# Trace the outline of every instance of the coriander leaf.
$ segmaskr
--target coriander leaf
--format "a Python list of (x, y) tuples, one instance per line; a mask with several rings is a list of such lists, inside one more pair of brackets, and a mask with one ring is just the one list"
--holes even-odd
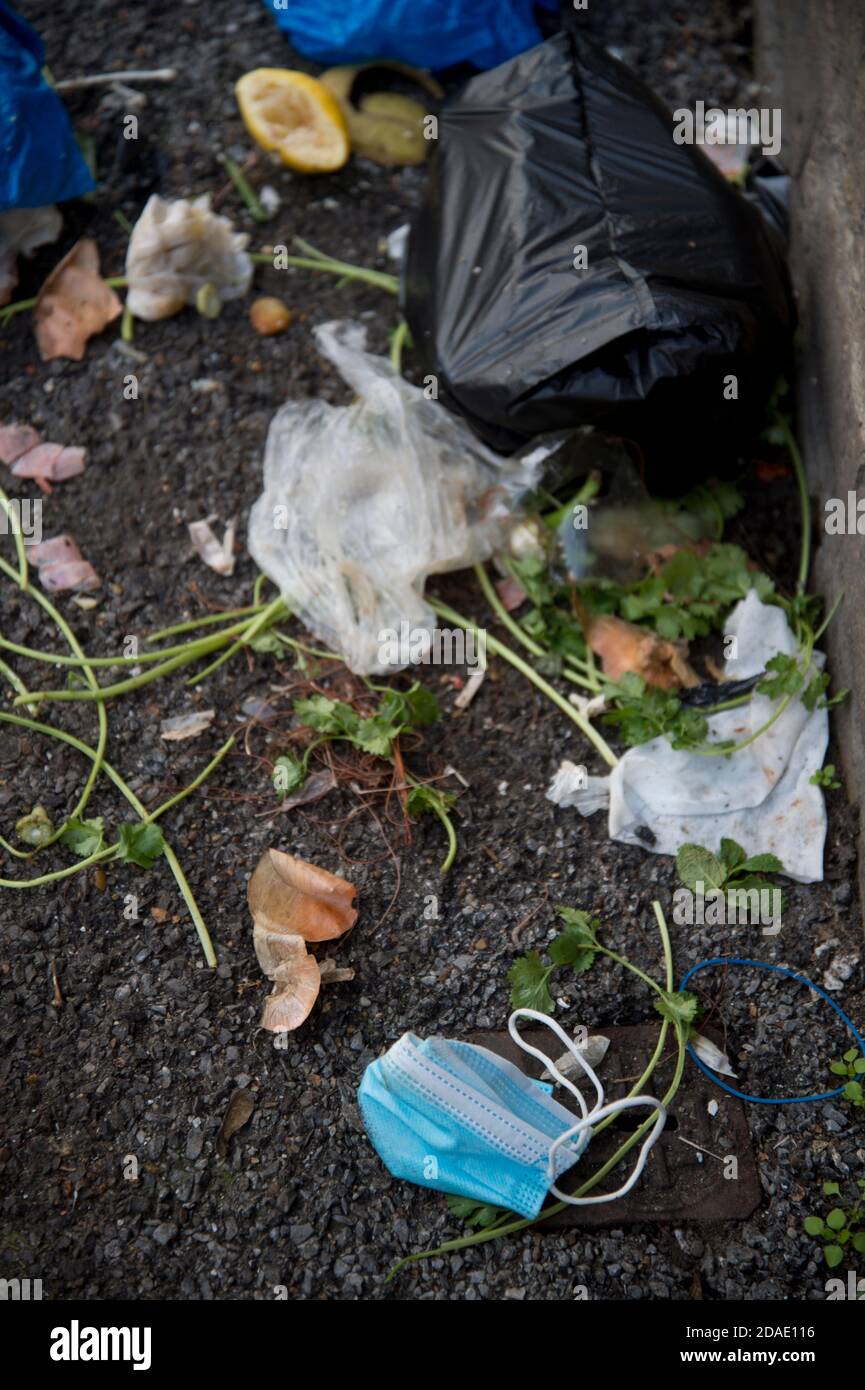
[(493, 1225), (504, 1213), (505, 1209), (492, 1205), (479, 1202), (472, 1198), (451, 1194), (446, 1194), (446, 1202), (452, 1214), (459, 1219), (463, 1220), (467, 1225), (482, 1229), (486, 1229)]
[(247, 646), (257, 653), (265, 653), (280, 652), (287, 644), (274, 632), (265, 632), (258, 634), (248, 641)]
[(509, 561), (509, 569), (533, 604), (539, 609), (553, 602), (553, 589), (551, 585), (547, 560), (542, 554), (533, 551), (526, 555)]
[(120, 845), (117, 858), (122, 862), (131, 862), (145, 869), (150, 868), (157, 858), (163, 854), (165, 849), (165, 840), (160, 827), (154, 822), (136, 822), (122, 824), (118, 829)]
[[(679, 711), (671, 722), (668, 732), (673, 749), (684, 749), (698, 747), (704, 743), (708, 732), (708, 725), (706, 719), (696, 711), (680, 706)], [(722, 741), (713, 745), (719, 747), (724, 746)]]
[(278, 800), (283, 800), (286, 795), (302, 787), (306, 779), (307, 773), (303, 762), (289, 754), (278, 756), (275, 762), (272, 774), (272, 780)]
[(511, 1008), (528, 1008), (552, 1015), (554, 1009), (554, 1003), (547, 986), (547, 981), (555, 966), (545, 966), (537, 951), (530, 951), (526, 955), (515, 960), (509, 969), (507, 977), (511, 985)]
[(616, 707), (604, 717), (605, 722), (618, 728), (626, 745), (636, 746), (662, 735), (667, 736), (674, 748), (695, 747), (703, 742), (708, 729), (706, 719), (695, 710), (686, 709), (673, 694), (648, 686), (643, 678), (633, 673), (625, 673), (616, 684), (606, 683), (603, 693), (608, 703), (615, 702)]
[(698, 892), (697, 883), (702, 883), (703, 891), (710, 889), (719, 890), (723, 888), (727, 875), (724, 867), (720, 860), (702, 846), (686, 843), (679, 848), (676, 857), (676, 866), (681, 882), (693, 892)]
[(809, 712), (813, 711), (824, 696), (830, 682), (829, 674), (824, 673), (817, 673), (802, 692), (802, 703)]
[(400, 733), (386, 718), (380, 715), (360, 719), (351, 737), (351, 742), (364, 751), (379, 757), (387, 758), (391, 756), (393, 739)]
[(558, 966), (566, 965), (571, 967), (575, 973), (582, 973), (589, 969), (594, 962), (597, 946), (593, 944), (588, 946), (585, 943), (585, 935), (579, 931), (567, 928), (549, 943), (548, 953), (554, 964)]
[(772, 699), (779, 699), (785, 696), (796, 694), (802, 686), (804, 677), (799, 667), (796, 657), (778, 653), (766, 663), (766, 673), (756, 685), (756, 690)]
[(725, 521), (730, 519), (741, 511), (745, 505), (743, 495), (733, 483), (719, 481), (709, 485), (709, 491), (721, 512)]
[(294, 701), (294, 712), (302, 723), (321, 732), (337, 732), (339, 726), (335, 717), (335, 711), (337, 702), (321, 695), (317, 695), (304, 699), (298, 699)]
[(699, 1009), (699, 1002), (696, 996), (688, 991), (678, 993), (664, 990), (662, 997), (655, 1000), (654, 1007), (664, 1018), (684, 1029), (688, 1033), (697, 1016)]
[(703, 586), (700, 563), (695, 552), (681, 549), (667, 563), (663, 569), (662, 587), (675, 597), (697, 597), (701, 594)]
[(834, 695), (820, 701), (820, 708), (831, 708), (841, 704), (847, 699), (850, 694), (849, 688), (843, 688)]
[(74, 818), (68, 821), (61, 837), (61, 843), (79, 857), (86, 858), (106, 848), (103, 836), (104, 823), (102, 817), (87, 819)]
[(359, 717), (350, 706), (342, 702), (320, 695), (315, 695), (310, 698), (294, 700), (294, 710), (301, 723), (320, 732), (346, 737), (354, 733), (360, 721)]
[(403, 697), (406, 713), (405, 726), (423, 726), (428, 725), (436, 721), (440, 715), (439, 705), (434, 694), (417, 681)]
[(810, 784), (823, 787), (829, 789), (838, 789), (842, 785), (835, 775), (836, 770), (834, 764), (828, 763), (822, 768), (817, 770), (809, 779)]
[(442, 811), (447, 811), (456, 801), (456, 794), (424, 784), (410, 788), (407, 800), (407, 808), (410, 816), (417, 816), (429, 811), (438, 814)]
[(804, 706), (810, 712), (817, 708), (830, 708), (843, 702), (849, 694), (849, 690), (843, 689), (831, 697), (825, 695), (830, 683), (830, 678), (827, 674), (823, 673), (815, 676), (803, 692), (801, 697)]
[(559, 915), (566, 924), (565, 928), (549, 945), (548, 954), (555, 965), (569, 965), (577, 973), (581, 973), (590, 968), (594, 961), (598, 947), (597, 936), (597, 929), (600, 925), (599, 921), (582, 910), (564, 907), (558, 909)]
[(579, 947), (567, 931), (562, 933), (550, 943), (548, 950), (551, 958), (555, 965), (568, 965), (576, 974), (583, 973), (590, 969), (594, 962), (596, 948), (587, 949)]
[(584, 910), (567, 907), (559, 907), (556, 912), (566, 924), (568, 930), (580, 934), (585, 944), (597, 944), (597, 931), (600, 926), (600, 921)]

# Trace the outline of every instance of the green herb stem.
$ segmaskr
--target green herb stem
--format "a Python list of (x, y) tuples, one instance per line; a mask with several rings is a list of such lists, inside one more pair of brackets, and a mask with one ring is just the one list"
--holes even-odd
[[(279, 257), (282, 264), (336, 275), (346, 280), (366, 282), (389, 293), (396, 295), (399, 289), (399, 281), (395, 276), (338, 260), (320, 253), (299, 238), (295, 238), (295, 243), (309, 253), (301, 256), (287, 255)], [(254, 263), (274, 265), (273, 247), (269, 252), (251, 253), (250, 258)]]
[(175, 624), (148, 635), (143, 640), (148, 644), (203, 627), (255, 614), (260, 610), (261, 604), (255, 601), (252, 605), (210, 614)]
[(245, 627), (236, 640), (222, 655), (186, 683), (196, 686), (214, 672), (267, 627), (286, 616), (287, 611), (282, 598), (278, 597), (262, 609), (254, 619)]
[(390, 361), (396, 373), (401, 374), (402, 355), (409, 331), (407, 322), (401, 318), (393, 333), (389, 352)]
[[(770, 718), (744, 740), (730, 748), (706, 746), (692, 748), (690, 751), (699, 756), (731, 756), (752, 744), (773, 726), (798, 692), (784, 694)], [(805, 667), (803, 683), (810, 671), (814, 640), (814, 634), (810, 633), (804, 645), (803, 652)]]
[[(533, 655), (540, 658), (550, 655), (549, 651), (529, 635), (518, 621), (514, 619), (504, 606), (483, 565), (479, 563), (474, 565), (474, 571), (484, 595), (497, 618), (508, 631)], [(600, 693), (601, 686), (596, 677), (591, 679), (586, 675), (582, 675), (566, 667), (562, 672), (563, 677), (595, 693)], [(568, 657), (567, 661), (577, 664), (580, 658)]]
[[(97, 713), (98, 727), (98, 740), (94, 762), (81, 794), (70, 818), (81, 818), (100, 771), (107, 743), (108, 731), (107, 715), (104, 706), (100, 702)], [(74, 655), (83, 659), (84, 653), (71, 628), (61, 613), (40, 590), (28, 588), (26, 591), (53, 620), (66, 640)], [(19, 694), (14, 701), (15, 705), (25, 704), (28, 710), (39, 703), (38, 697), (31, 693), (27, 695)], [(0, 571), (20, 585), (20, 577), (0, 556)], [(65, 822), (40, 848), (45, 848), (60, 838), (65, 827)], [(85, 678), (91, 687), (98, 690), (98, 685), (91, 671), (85, 669)]]
[[(501, 657), (518, 670), (563, 712), (572, 720), (600, 754), (607, 765), (614, 768), (619, 761), (604, 739), (585, 717), (557, 691), (530, 665), (497, 638), (487, 632), (486, 639), (488, 648), (492, 653)], [(431, 606), (436, 613), (468, 631), (478, 632), (478, 626), (438, 600), (429, 600)]]
[[(149, 813), (116, 769), (95, 750), (81, 740), (65, 731), (25, 717), (0, 712), (0, 721), (17, 725), (62, 741), (75, 748), (88, 758), (106, 774), (134, 809), (142, 821), (152, 820), (178, 801), (178, 797)], [(194, 897), (174, 851), (166, 842), (164, 853), (195, 925), (208, 964), (212, 969), (217, 963), (212, 942)], [(38, 879), (26, 881), (0, 881), (3, 886), (19, 887), (36, 886), (60, 876), (66, 876), (88, 866), (98, 858), (116, 851), (116, 845), (98, 855), (82, 861), (59, 874), (44, 876)], [(197, 787), (228, 751), (232, 739), (220, 752), (204, 772), (180, 796)]]
[[(443, 878), (448, 873), (454, 862), (458, 848), (456, 832), (451, 818), (446, 808), (433, 798), (428, 802), (429, 808), (439, 819), (445, 830), (448, 843), (448, 851), (446, 857), (441, 866), (440, 873)], [(414, 787), (419, 787), (423, 784), (406, 772), (405, 779), (408, 784)]]
[(269, 215), (257, 194), (250, 184), (240, 166), (233, 160), (226, 156), (221, 160), (235, 189), (255, 221), (264, 222), (269, 220)]
[(0, 488), (0, 504), (12, 524), (13, 533), (19, 564), (17, 582), (20, 589), (26, 592), (29, 586), (28, 564), (26, 554), (26, 550), (18, 518), (8, 496)]
[[(0, 648), (10, 651), (25, 658), (54, 665), (97, 669), (130, 666), (161, 661), (186, 654), (194, 660), (204, 638), (152, 652), (140, 653), (135, 656), (93, 657), (68, 657), (14, 643), (0, 637)], [(246, 623), (236, 623), (213, 635), (221, 641), (245, 630)]]

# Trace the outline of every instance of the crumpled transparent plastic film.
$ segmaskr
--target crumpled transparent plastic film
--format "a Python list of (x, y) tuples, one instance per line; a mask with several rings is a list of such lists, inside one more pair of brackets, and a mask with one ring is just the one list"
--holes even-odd
[(422, 595), (428, 575), (464, 568), (489, 557), (505, 541), (521, 495), (532, 487), (541, 465), (537, 450), (528, 460), (502, 458), (480, 443), (465, 424), (419, 388), (403, 380), (386, 358), (367, 353), (362, 325), (333, 322), (315, 330), (316, 344), (358, 396), (348, 407), (317, 400), (285, 403), (272, 419), (266, 444), (263, 493), (250, 512), (248, 545), (252, 557), (319, 641), (338, 652), (353, 671), (362, 674), (384, 673), (395, 666), (381, 660), (383, 632), (400, 633), (406, 620), (412, 629), (433, 630), (436, 618)]

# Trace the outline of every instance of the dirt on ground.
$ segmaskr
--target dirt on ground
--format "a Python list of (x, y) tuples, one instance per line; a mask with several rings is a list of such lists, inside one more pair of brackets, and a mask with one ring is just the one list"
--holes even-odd
[[(512, 669), (496, 662), (468, 713), (455, 713), (453, 671), (422, 672), (443, 714), (405, 758), (421, 776), (454, 769), (458, 858), (442, 881), (443, 829), (433, 817), (417, 822), (407, 845), (392, 805), (346, 783), (306, 809), (278, 810), (269, 777), (273, 759), (289, 746), (290, 698), (306, 678), (288, 662), (264, 653), (236, 657), (195, 690), (176, 674), (110, 703), (108, 757), (148, 807), (188, 784), (233, 730), (239, 743), (203, 788), (168, 814), (164, 825), (213, 936), (219, 965), (209, 970), (165, 860), (144, 871), (121, 865), (1, 896), (3, 1014), (0, 1278), (42, 1278), (45, 1299), (138, 1299), (324, 1299), (569, 1299), (580, 1285), (595, 1299), (823, 1298), (826, 1273), (818, 1245), (800, 1229), (829, 1178), (851, 1188), (865, 1157), (862, 1125), (839, 1103), (747, 1107), (763, 1201), (747, 1222), (615, 1224), (527, 1233), (415, 1264), (387, 1283), (394, 1262), (464, 1232), (441, 1195), (391, 1179), (362, 1129), (355, 1093), (365, 1067), (405, 1031), (459, 1037), (504, 1027), (509, 1012), (507, 970), (515, 955), (549, 940), (561, 902), (600, 916), (609, 944), (657, 977), (662, 965), (651, 900), (669, 907), (677, 881), (671, 860), (608, 842), (603, 815), (585, 820), (545, 799), (549, 778), (563, 757), (603, 770), (582, 735)], [(160, 324), (138, 324), (130, 356), (114, 327), (90, 342), (84, 361), (41, 363), (26, 313), (0, 330), (0, 418), (29, 422), (50, 438), (88, 448), (88, 469), (44, 499), (44, 534), (70, 531), (105, 582), (90, 612), (63, 595), (58, 604), (88, 654), (112, 654), (163, 625), (249, 602), (257, 571), (245, 551), (246, 516), (259, 491), (267, 423), (283, 401), (316, 397), (343, 404), (348, 393), (312, 345), (311, 328), (333, 318), (361, 319), (374, 349), (385, 352), (397, 305), (387, 294), (298, 270), (257, 269), (255, 290), (281, 296), (293, 314), (288, 333), (268, 340), (253, 334), (246, 301), (230, 302), (213, 322), (190, 310)], [(99, 193), (69, 210), (61, 244), (38, 253), (15, 293), (25, 298), (81, 233), (97, 238), (105, 274), (122, 275), (127, 237), (114, 213), (134, 221), (151, 191), (181, 197), (225, 188), (224, 153), (241, 162), (251, 153), (231, 89), (254, 66), (313, 66), (294, 55), (261, 4), (222, 1), (128, 8), (92, 3), (20, 5), (43, 34), (54, 77), (171, 64), (181, 75), (172, 86), (147, 86), (137, 142), (122, 139), (120, 109), (93, 91), (68, 98), (75, 127), (94, 137)], [(280, 1047), (258, 1025), (268, 984), (255, 961), (245, 885), (263, 850), (273, 844), (353, 880), (361, 913), (351, 934), (317, 953), (355, 971), (353, 981), (325, 986), (311, 1018)], [(860, 922), (855, 904), (853, 811), (844, 790), (830, 791), (825, 883), (789, 887), (781, 934), (671, 924), (677, 979), (696, 961), (729, 951), (789, 966), (819, 983), (841, 957), (849, 974), (837, 999), (859, 1020), (865, 1005)], [(229, 188), (219, 207), (260, 246), (302, 236), (343, 260), (390, 269), (382, 239), (411, 215), (425, 174), (355, 161), (326, 179), (267, 171), (283, 202), (272, 222), (257, 226)], [(670, 101), (729, 101), (749, 94), (747, 9), (712, 2), (690, 23), (683, 7), (597, 7), (596, 29)], [(849, 1045), (832, 1011), (782, 977), (751, 973), (727, 977), (720, 1014), (743, 1087), (771, 1097), (825, 1089), (828, 1063)], [(4, 835), (38, 801), (57, 824), (71, 810), (87, 770), (74, 748), (6, 723), (0, 727), (0, 818)], [(799, 538), (792, 476), (771, 479), (747, 461), (747, 506), (735, 537), (783, 584), (790, 584)], [(562, 989), (564, 1019), (597, 1029), (652, 1020), (646, 989), (607, 960)], [(237, 566), (230, 579), (207, 570), (190, 549), (186, 523), (209, 515), (240, 521)], [(35, 604), (1, 582), (2, 633), (15, 642), (60, 652), (63, 645)], [(211, 729), (191, 742), (165, 743), (160, 721), (201, 707), (217, 710)], [(490, 618), (471, 577), (457, 576), (435, 586), (446, 600), (482, 621)], [(230, 1096), (240, 1088), (254, 1097), (253, 1117), (225, 1147), (216, 1142)], [(97, 737), (93, 708), (71, 704), (42, 713), (92, 745)], [(130, 817), (103, 776), (88, 809), (113, 826)], [(19, 878), (68, 863), (63, 853), (27, 864), (3, 854), (4, 876)], [(267, 696), (280, 711), (274, 725), (250, 724), (249, 701)], [(65, 672), (23, 662), (27, 681), (59, 685)], [(138, 379), (137, 400), (123, 391), (130, 373)]]

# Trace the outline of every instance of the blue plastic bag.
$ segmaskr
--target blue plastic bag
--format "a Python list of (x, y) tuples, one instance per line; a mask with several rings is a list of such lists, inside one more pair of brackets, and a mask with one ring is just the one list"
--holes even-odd
[(304, 55), (323, 63), (345, 63), (378, 58), (398, 59), (419, 67), (439, 69), (467, 61), (482, 69), (492, 68), (542, 41), (543, 37), (534, 19), (532, 0), (349, 0), (263, 0), (295, 48)]
[(94, 183), (76, 143), (63, 103), (41, 76), (45, 50), (39, 35), (4, 0), (0, 0), (0, 212), (15, 208), (38, 207), (63, 201), (93, 191)]

